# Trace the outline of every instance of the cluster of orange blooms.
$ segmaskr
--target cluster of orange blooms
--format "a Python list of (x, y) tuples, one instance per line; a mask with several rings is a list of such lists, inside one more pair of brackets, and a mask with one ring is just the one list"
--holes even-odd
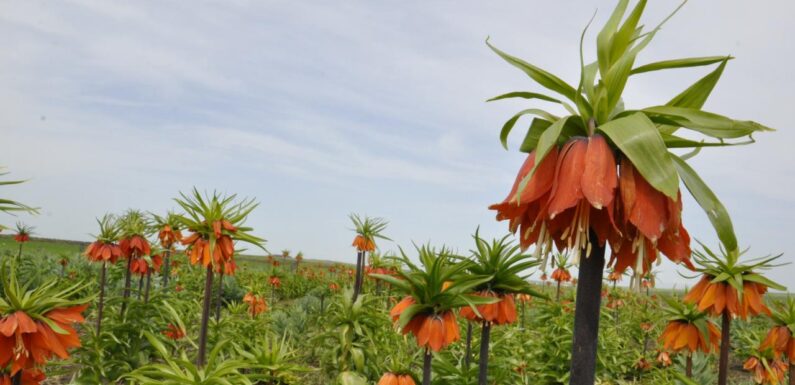
[(169, 249), (173, 246), (173, 244), (182, 240), (182, 235), (180, 230), (174, 230), (170, 225), (166, 224), (159, 230), (158, 237), (161, 243), (164, 248)]
[(134, 236), (122, 238), (119, 242), (119, 246), (121, 250), (122, 255), (127, 258), (134, 257), (139, 257), (145, 255), (149, 255), (151, 252), (151, 248), (149, 242), (143, 237), (139, 235), (132, 235)]
[[(445, 347), (461, 338), (455, 316), (452, 310), (448, 310), (438, 314), (431, 313), (415, 315), (405, 326), (402, 330), (402, 334), (412, 333), (415, 337), (418, 345), (432, 350), (438, 352)], [(395, 306), (390, 312), (393, 322), (397, 321), (404, 310), (416, 302), (412, 297), (406, 297)]]
[(249, 291), (244, 297), (243, 300), (248, 306), (249, 309), (248, 312), (252, 317), (254, 317), (266, 311), (267, 311), (267, 304), (262, 296), (255, 295)]
[[(682, 197), (673, 199), (652, 187), (626, 158), (622, 158), (619, 165), (606, 139), (598, 134), (587, 138), (577, 137), (571, 139), (559, 149), (555, 145), (536, 166), (536, 151), (531, 152), (522, 166), (510, 192), (503, 202), (493, 205), (489, 208), (497, 211), (497, 220), (509, 220), (509, 231), (519, 233), (520, 244), (524, 249), (536, 243), (538, 249), (550, 250), (553, 243), (560, 250), (568, 249), (581, 250), (590, 248), (589, 231), (594, 230), (601, 246), (609, 241), (612, 252), (610, 264), (620, 273), (628, 267), (640, 267), (645, 273), (657, 257), (658, 251), (677, 263), (683, 262), (692, 268), (690, 260), (690, 237), (681, 222)], [(534, 168), (534, 172), (516, 199), (522, 182)]]
[(414, 379), (409, 375), (405, 374), (401, 374), (385, 373), (380, 379), (377, 385), (415, 385)]
[(720, 331), (711, 321), (707, 321), (708, 339), (700, 333), (698, 327), (692, 323), (681, 321), (670, 321), (664, 330), (659, 339), (663, 343), (663, 347), (668, 350), (676, 352), (685, 349), (691, 352), (701, 351), (707, 353), (718, 349), (718, 342), (720, 339)]
[(358, 251), (362, 251), (369, 252), (375, 251), (376, 246), (374, 240), (370, 239), (361, 235), (357, 235), (352, 243), (352, 244)]
[[(47, 360), (55, 356), (64, 359), (69, 358), (68, 350), (80, 346), (80, 339), (73, 325), (85, 321), (82, 315), (88, 305), (80, 305), (66, 308), (54, 309), (42, 315), (48, 322), (32, 318), (23, 311), (17, 311), (0, 319), (0, 367), (10, 367), (11, 377), (23, 369), (23, 377), (31, 384), (36, 384), (43, 378), (36, 368), (46, 363)], [(64, 332), (56, 332), (51, 325), (59, 328)]]
[(570, 273), (567, 269), (563, 268), (556, 268), (551, 275), (552, 280), (553, 280), (557, 282), (569, 282), (572, 278)]
[(232, 238), (228, 235), (222, 233), (222, 229), (233, 233), (237, 231), (236, 227), (226, 220), (214, 221), (212, 225), (215, 238), (216, 239), (214, 249), (210, 251), (210, 241), (202, 237), (199, 233), (195, 232), (186, 238), (182, 239), (181, 243), (189, 248), (189, 256), (192, 264), (200, 264), (207, 267), (213, 264), (219, 266), (232, 259), (234, 252), (234, 244)]
[(169, 324), (166, 330), (162, 331), (163, 335), (172, 340), (179, 340), (185, 337), (186, 334), (184, 330), (178, 326), (173, 324)]
[(742, 319), (746, 319), (749, 315), (753, 316), (762, 313), (769, 315), (771, 314), (770, 310), (765, 304), (762, 297), (767, 290), (767, 286), (753, 282), (745, 281), (743, 284), (743, 291), (742, 300), (739, 300), (737, 290), (732, 286), (725, 282), (711, 282), (714, 277), (704, 275), (698, 283), (688, 292), (684, 298), (685, 302), (697, 304), (699, 311), (706, 311), (714, 316), (718, 316), (722, 314), (724, 310), (728, 310), (730, 314), (739, 316)]
[(760, 346), (760, 350), (770, 349), (773, 351), (775, 358), (779, 359), (782, 355), (786, 357), (790, 363), (795, 363), (795, 338), (790, 330), (787, 326), (779, 325), (780, 326), (775, 326), (771, 329), (763, 342)]
[(151, 258), (152, 262), (152, 266), (150, 268), (148, 261), (143, 258), (137, 258), (131, 261), (130, 270), (132, 273), (144, 276), (148, 273), (150, 269), (159, 272), (163, 263), (163, 258), (159, 255), (152, 255)]
[[(20, 385), (37, 385), (46, 379), (46, 376), (40, 371), (36, 369), (29, 369), (22, 373)], [(7, 374), (0, 374), (0, 385), (12, 385), (14, 384), (12, 376)]]
[(89, 245), (84, 254), (93, 262), (105, 262), (116, 263), (122, 255), (122, 251), (119, 245), (114, 243), (99, 241), (95, 241)]
[(515, 322), (517, 318), (516, 307), (513, 295), (509, 294), (498, 294), (492, 291), (483, 291), (475, 295), (485, 297), (500, 298), (500, 301), (492, 304), (485, 304), (476, 306), (478, 312), (481, 316), (480, 317), (475, 313), (471, 307), (465, 307), (460, 310), (460, 315), (464, 318), (471, 321), (483, 321), (499, 325), (510, 324)]
[(766, 368), (762, 361), (755, 357), (750, 357), (744, 362), (743, 369), (752, 372), (755, 383), (776, 384), (784, 383), (785, 375), (788, 367), (786, 363), (780, 360), (774, 360), (768, 364)]

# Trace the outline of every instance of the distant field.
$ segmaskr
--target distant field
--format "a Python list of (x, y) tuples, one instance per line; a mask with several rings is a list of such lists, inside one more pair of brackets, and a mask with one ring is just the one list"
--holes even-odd
[[(26, 255), (45, 256), (49, 256), (54, 257), (62, 255), (72, 255), (80, 253), (84, 251), (88, 244), (87, 242), (39, 238), (32, 237), (30, 241), (25, 244), (24, 251)], [(235, 258), (237, 258), (238, 263), (254, 269), (263, 269), (268, 267), (266, 255), (240, 255)], [(19, 244), (15, 241), (12, 235), (4, 234), (0, 236), (0, 255), (14, 255), (18, 252)], [(306, 258), (301, 264), (305, 266), (320, 267), (329, 266), (338, 262), (323, 260), (317, 260)], [(294, 261), (292, 256), (285, 261), (280, 255), (273, 255), (274, 259), (285, 264), (292, 264)]]

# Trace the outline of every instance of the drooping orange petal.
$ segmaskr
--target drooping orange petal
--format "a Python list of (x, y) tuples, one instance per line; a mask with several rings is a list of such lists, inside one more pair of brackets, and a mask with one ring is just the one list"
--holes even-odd
[(555, 179), (552, 188), (548, 209), (548, 214), (552, 218), (565, 210), (574, 206), (584, 197), (582, 189), (582, 180), (585, 164), (585, 157), (588, 145), (585, 139), (579, 138), (571, 140), (564, 145), (555, 173)]
[(585, 163), (581, 181), (583, 194), (595, 209), (600, 209), (611, 204), (615, 196), (615, 190), (618, 184), (617, 169), (617, 165), (613, 153), (604, 137), (600, 135), (589, 136), (585, 158)]
[(628, 220), (637, 227), (640, 232), (651, 241), (655, 242), (660, 238), (668, 223), (667, 198), (664, 194), (654, 188), (638, 173), (634, 173), (635, 181), (635, 202), (628, 216)]

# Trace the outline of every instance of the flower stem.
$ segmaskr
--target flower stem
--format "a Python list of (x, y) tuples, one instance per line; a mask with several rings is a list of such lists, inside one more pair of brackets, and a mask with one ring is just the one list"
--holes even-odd
[(357, 251), (357, 258), (355, 278), (353, 292), (352, 302), (355, 302), (357, 299), (361, 290), (361, 286), (360, 277), (363, 261), (363, 251)]
[(148, 303), (151, 285), (151, 270), (148, 270), (146, 274), (146, 281), (144, 297), (144, 303)]
[(795, 362), (790, 362), (789, 365), (789, 385), (795, 385)]
[(223, 280), (224, 276), (223, 272), (219, 272), (218, 296), (218, 299), (216, 304), (216, 308), (215, 317), (217, 323), (220, 319), (220, 316), (221, 312), (223, 297)]
[(468, 370), (470, 366), (471, 360), (471, 347), (473, 327), (472, 322), (467, 322), (466, 348), (465, 359), (465, 368)]
[(170, 274), (170, 255), (171, 251), (166, 249), (165, 253), (165, 257), (162, 280), (162, 288), (164, 289), (168, 286), (168, 282)]
[(488, 361), (490, 337), (491, 323), (485, 320), (482, 325), (480, 348), (479, 363), (479, 376), (478, 385), (488, 385)]
[(206, 273), (203, 304), (199, 338), (199, 348), (197, 360), (197, 366), (202, 367), (206, 364), (206, 350), (208, 326), (209, 321), (212, 293), (212, 286), (213, 276), (212, 265), (208, 265)]
[(728, 377), (729, 350), (730, 348), (730, 335), (731, 317), (728, 311), (723, 310), (722, 319), (721, 338), (720, 355), (719, 366), (718, 385), (726, 385)]
[(125, 312), (127, 307), (127, 303), (130, 296), (131, 290), (131, 272), (130, 270), (131, 266), (132, 256), (127, 257), (127, 263), (125, 275), (125, 284), (123, 292), (123, 301), (121, 306), (120, 315), (123, 316)]
[(557, 288), (556, 299), (559, 303), (561, 291), (561, 281), (557, 281)]
[(101, 330), (101, 325), (103, 316), (104, 304), (105, 289), (106, 283), (106, 272), (107, 268), (106, 266), (107, 262), (103, 261), (100, 276), (100, 290), (98, 308), (98, 312), (96, 324), (96, 333), (98, 337)]
[(424, 354), (423, 373), (423, 378), (422, 385), (431, 385), (431, 365), (432, 355), (429, 349), (427, 347)]
[(686, 375), (688, 378), (692, 378), (693, 361), (692, 357), (692, 353), (688, 353), (686, 360)]
[(591, 229), (589, 236), (592, 245), (590, 255), (586, 255), (586, 251), (582, 249), (581, 253), (576, 300), (571, 365), (569, 385), (593, 385), (595, 378), (597, 347), (601, 296), (602, 276), (605, 262), (604, 257), (605, 247), (599, 245), (599, 240), (594, 231)]

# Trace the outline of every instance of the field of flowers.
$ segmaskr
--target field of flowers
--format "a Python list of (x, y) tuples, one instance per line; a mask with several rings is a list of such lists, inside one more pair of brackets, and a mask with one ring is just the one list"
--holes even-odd
[[(404, 245), (397, 254), (382, 253), (378, 246), (390, 236), (387, 219), (350, 214), (353, 229), (350, 264), (312, 261), (299, 252), (267, 253), (265, 240), (245, 223), (259, 208), (256, 200), (194, 189), (174, 194), (174, 212), (158, 213), (132, 209), (98, 217), (92, 243), (35, 240), (35, 228), (19, 221), (0, 241), (0, 385), (69, 384), (321, 385), (614, 384), (795, 384), (795, 299), (784, 293), (788, 288), (764, 275), (781, 265), (780, 257), (741, 248), (727, 209), (687, 161), (704, 149), (750, 144), (772, 129), (753, 121), (735, 119), (702, 110), (732, 56), (718, 56), (665, 60), (636, 66), (636, 59), (668, 19), (647, 30), (640, 21), (647, 1), (621, 1), (596, 36), (596, 59), (586, 62), (580, 41), (580, 77), (576, 86), (485, 41), (492, 51), (547, 92), (513, 91), (488, 100), (517, 98), (553, 106), (558, 110), (524, 109), (505, 121), (498, 137), (507, 149), (508, 137), (523, 117), (533, 117), (519, 150), (527, 155), (504, 199), (487, 207), (508, 225), (505, 237), (485, 240), (475, 228), (468, 253), (455, 252), (441, 244)], [(629, 79), (649, 72), (707, 66), (714, 69), (662, 105), (633, 109), (625, 107), (622, 93)], [(683, 194), (690, 194), (714, 227), (715, 246), (697, 242), (682, 223)], [(657, 290), (654, 273), (663, 260), (689, 271), (689, 291)], [(38, 213), (38, 208), (0, 197), (0, 212)], [(24, 182), (2, 179), (2, 186)]]

